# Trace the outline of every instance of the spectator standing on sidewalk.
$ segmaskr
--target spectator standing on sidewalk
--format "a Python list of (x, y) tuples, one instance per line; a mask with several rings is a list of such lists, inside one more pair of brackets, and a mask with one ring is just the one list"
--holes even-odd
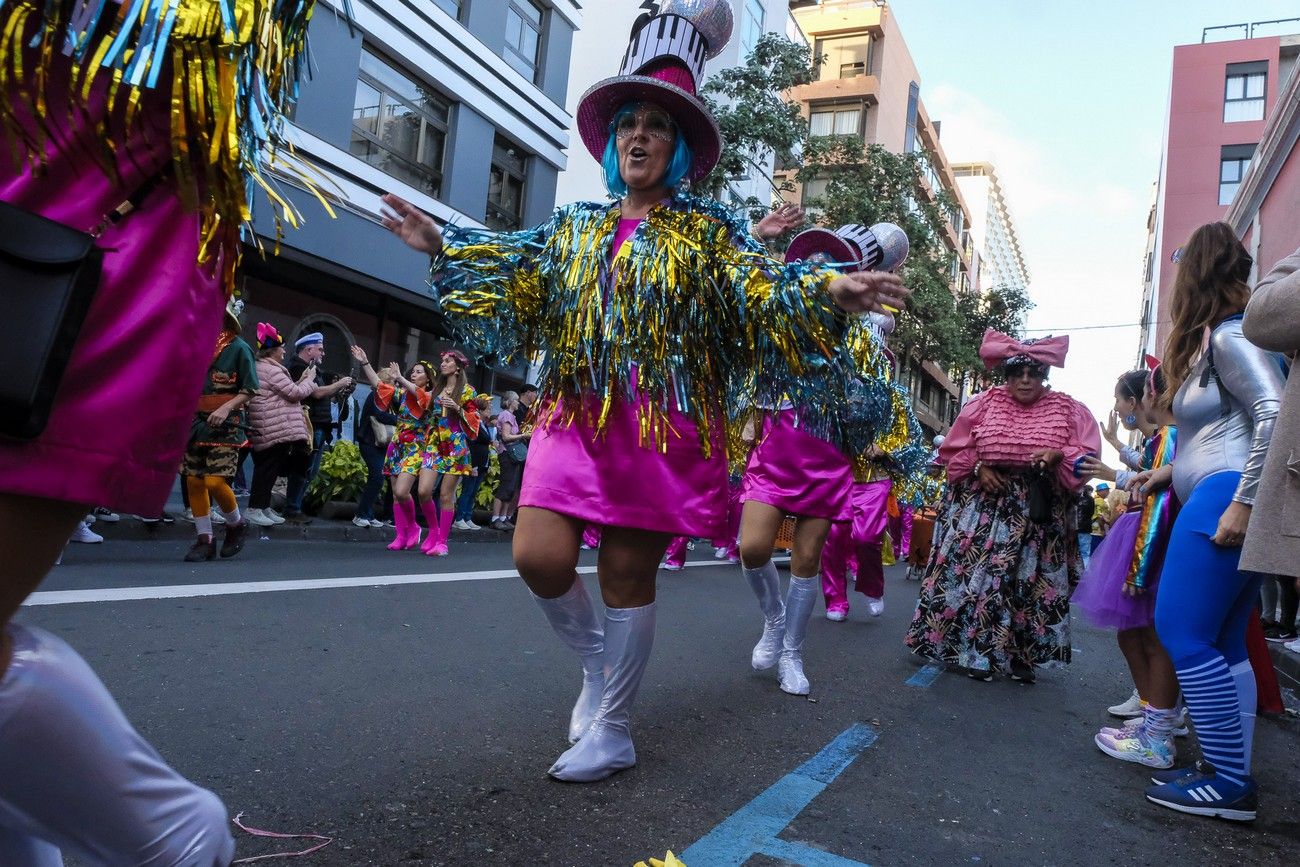
[(249, 405), (250, 439), (253, 447), (254, 467), (247, 517), (253, 525), (268, 526), (284, 522), (288, 518), (276, 515), (270, 508), (272, 486), (280, 475), (305, 475), (310, 459), (310, 443), (307, 422), (301, 404), (314, 390), (315, 366), (305, 368), (295, 381), (283, 364), (285, 352), (283, 339), (270, 323), (259, 323), (257, 327), (258, 354), (257, 371), (259, 390)]
[(1109, 530), (1114, 518), (1111, 508), (1109, 499), (1111, 491), (1108, 483), (1102, 482), (1096, 485), (1093, 496), (1094, 506), (1093, 518), (1091, 530), (1091, 550), (1095, 551)]
[(502, 410), (497, 417), (497, 447), (500, 466), (500, 474), (491, 517), (491, 529), (506, 531), (513, 530), (514, 526), (509, 519), (519, 494), (530, 435), (523, 432), (518, 419), (524, 413), (521, 395), (508, 390), (502, 397)]
[[(374, 508), (385, 481), (383, 465), (398, 419), (396, 415), (380, 408), (377, 403), (377, 389), (372, 389), (362, 404), (354, 434), (362, 458), (367, 468), (367, 480), (359, 497), (357, 513), (353, 521), (354, 525), (378, 528), (384, 526), (382, 521), (376, 518)], [(377, 373), (378, 381), (392, 387), (392, 375), (386, 368)]]
[(1093, 541), (1091, 533), (1096, 506), (1094, 496), (1094, 488), (1088, 484), (1077, 496), (1076, 509), (1077, 509), (1076, 526), (1079, 550), (1086, 569), (1089, 562)]
[[(1242, 328), (1246, 338), (1259, 348), (1288, 355), (1291, 367), (1260, 481), (1259, 491), (1249, 525), (1241, 561), (1242, 569), (1281, 575), (1284, 580), (1300, 578), (1300, 473), (1300, 377), (1294, 373), (1297, 355), (1300, 351), (1300, 249), (1277, 264), (1256, 286), (1245, 312)], [(1300, 653), (1300, 640), (1291, 640), (1286, 647)], [(1284, 627), (1294, 628), (1292, 623), (1283, 623)]]
[(473, 510), (476, 495), (488, 471), (494, 436), (494, 428), (485, 415), (491, 403), (490, 396), (479, 394), (475, 400), (481, 418), (485, 419), (480, 425), (478, 433), (469, 443), (471, 466), (471, 474), (462, 479), (455, 509), (455, 520), (452, 525), (455, 529), (476, 531), (481, 529), (473, 520)]
[(327, 385), (319, 368), (325, 357), (323, 333), (314, 332), (298, 339), (295, 344), (296, 357), (288, 363), (288, 376), (296, 383), (307, 369), (312, 369), (313, 390), (304, 401), (311, 427), (310, 434), (311, 453), (306, 465), (292, 467), (287, 480), (285, 518), (288, 523), (307, 523), (311, 520), (302, 513), (302, 505), (307, 488), (319, 470), (324, 447), (330, 439), (330, 433), (335, 423), (331, 407), (336, 395), (353, 387), (355, 381), (349, 376), (340, 377)]

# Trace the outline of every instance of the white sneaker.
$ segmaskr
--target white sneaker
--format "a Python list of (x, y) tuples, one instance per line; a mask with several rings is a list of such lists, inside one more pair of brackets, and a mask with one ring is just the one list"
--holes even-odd
[(463, 529), (471, 531), (479, 531), (483, 529), (472, 520), (467, 518), (464, 522), (464, 525)]
[(713, 555), (715, 559), (721, 560), (726, 558), (728, 549), (725, 547), (715, 547)]
[(116, 523), (120, 521), (120, 515), (104, 507), (97, 507), (92, 511), (92, 516), (107, 523)]
[(192, 524), (196, 522), (191, 509), (188, 507), (182, 510), (181, 515), (182, 519)]
[(457, 520), (452, 523), (452, 528), (459, 530), (465, 530), (469, 528), (466, 526), (467, 522), (463, 520)]
[(876, 598), (868, 597), (868, 611), (871, 617), (878, 617), (882, 615), (885, 607), (884, 598)]
[(370, 519), (368, 523), (370, 528), (381, 528), (386, 526), (384, 522), (376, 519)]
[(69, 541), (74, 542), (91, 544), (102, 543), (104, 540), (102, 536), (92, 531), (87, 524), (83, 522), (77, 525), (72, 534)]
[(370, 528), (372, 525), (370, 520), (358, 516), (354, 518), (352, 522), (355, 526), (363, 528)]
[(1130, 697), (1122, 703), (1112, 706), (1107, 709), (1109, 714), (1116, 717), (1126, 719), (1130, 719), (1142, 716), (1142, 711), (1141, 700), (1138, 692), (1135, 688)]
[(1286, 643), (1283, 645), (1285, 649), (1294, 653), (1300, 654), (1300, 638)]
[(272, 508), (268, 508), (264, 510), (264, 515), (275, 524), (284, 524), (286, 519)]
[(226, 525), (226, 520), (218, 510), (214, 509), (210, 513), (211, 522), (215, 525)]
[(250, 509), (245, 512), (247, 520), (255, 526), (264, 527), (275, 526), (276, 522), (263, 510), (259, 509)]
[(826, 619), (835, 622), (842, 622), (846, 620), (847, 614), (844, 610), (833, 609), (831, 610), (827, 610), (825, 615)]

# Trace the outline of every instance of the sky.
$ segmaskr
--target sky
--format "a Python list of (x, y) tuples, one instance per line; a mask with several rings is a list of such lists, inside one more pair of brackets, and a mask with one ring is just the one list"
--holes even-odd
[[(1115, 379), (1136, 362), (1147, 218), (1158, 173), (1174, 45), (1200, 42), (1204, 27), (1300, 16), (1296, 0), (1093, 0), (1087, 4), (1045, 0), (890, 0), (892, 8), (920, 74), (921, 94), (931, 120), (942, 121), (941, 142), (950, 161), (986, 160), (995, 163), (1031, 275), (1031, 296), (1036, 305), (1028, 324), (1034, 335), (1070, 334), (1071, 350), (1065, 369), (1053, 371), (1052, 386), (1085, 402), (1101, 422), (1112, 408)], [(576, 86), (610, 75), (624, 48), (619, 45), (612, 60), (595, 51), (575, 55), (571, 76)], [(1258, 35), (1300, 32), (1300, 22), (1259, 30)], [(605, 4), (639, 6), (639, 0), (594, 0), (586, 14)], [(570, 162), (583, 161), (580, 147), (570, 151)], [(1083, 330), (1098, 325), (1127, 327)]]

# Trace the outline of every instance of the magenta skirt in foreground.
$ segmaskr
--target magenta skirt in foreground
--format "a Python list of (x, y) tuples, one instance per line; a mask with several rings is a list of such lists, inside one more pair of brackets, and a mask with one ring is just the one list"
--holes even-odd
[(1091, 555), (1088, 565), (1072, 597), (1072, 601), (1082, 612), (1089, 623), (1096, 627), (1121, 630), (1151, 626), (1154, 622), (1155, 588), (1150, 587), (1136, 597), (1124, 594), (1124, 586), (1133, 557), (1142, 510), (1134, 510), (1121, 516)]
[(850, 492), (854, 478), (850, 462), (837, 447), (795, 427), (795, 410), (783, 410), (765, 417), (762, 434), (751, 456), (742, 485), (741, 502), (756, 501), (771, 505), (795, 516), (842, 521), (852, 520)]
[[(221, 325), (224, 297), (216, 277), (196, 264), (199, 238), (198, 216), (185, 210), (169, 182), (148, 195), (139, 209), (105, 231), (99, 242), (105, 251), (102, 280), (58, 391), (48, 426), (42, 435), (31, 441), (0, 440), (0, 491), (107, 507), (147, 515), (159, 514), (179, 470), (197, 401)], [(26, 166), (16, 170), (12, 153), (0, 161), (0, 199), (83, 231), (89, 229), (170, 160), (169, 85), (144, 95), (136, 127), (128, 136), (131, 158), (121, 153), (117, 162), (124, 182), (115, 185), (83, 152), (98, 145), (97, 125), (104, 119), (105, 76), (101, 76), (88, 108), (71, 113), (66, 103), (68, 60), (56, 52), (51, 64), (47, 121), (81, 144), (82, 152), (73, 156), (48, 147), (48, 171), (37, 179)], [(20, 113), (15, 119), (30, 131), (34, 123)], [(36, 62), (29, 49), (24, 59)]]
[(640, 444), (640, 428), (635, 408), (624, 400), (613, 407), (604, 432), (597, 436), (581, 413), (567, 425), (559, 408), (549, 411), (550, 424), (539, 425), (531, 441), (518, 505), (546, 509), (595, 524), (642, 529), (682, 536), (713, 538), (726, 532), (728, 469), (722, 436), (712, 435), (712, 457), (706, 460), (702, 455), (695, 425), (685, 416), (673, 410), (670, 414), (672, 426), (666, 450)]

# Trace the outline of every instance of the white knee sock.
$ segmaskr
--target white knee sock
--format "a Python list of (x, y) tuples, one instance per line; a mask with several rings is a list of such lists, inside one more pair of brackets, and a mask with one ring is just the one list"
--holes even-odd
[(135, 731), (98, 678), (69, 645), (43, 630), (11, 624), (7, 629), (13, 644), (12, 661), (0, 684), (0, 823), (16, 841), (23, 835), (44, 840), (90, 863), (228, 865), (235, 851), (226, 812), (218, 797), (181, 777)]
[(1249, 774), (1251, 766), (1253, 735), (1255, 725), (1257, 704), (1257, 685), (1253, 669), (1248, 659), (1229, 667), (1240, 706), (1240, 713), (1244, 750), (1244, 767)]
[(210, 513), (203, 516), (195, 516), (195, 521), (196, 531), (199, 536), (213, 536), (213, 526)]
[(240, 509), (237, 504), (232, 512), (227, 512), (221, 510), (222, 517), (225, 519), (228, 525), (238, 524), (242, 517)]

